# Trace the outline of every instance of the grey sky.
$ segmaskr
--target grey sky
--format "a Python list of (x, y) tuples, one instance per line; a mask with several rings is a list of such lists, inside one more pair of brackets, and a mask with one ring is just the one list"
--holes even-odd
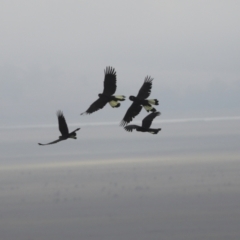
[[(239, 118), (220, 118), (230, 116), (240, 116), (240, 80), (239, 57), (240, 46), (239, 15), (240, 1), (203, 0), (175, 1), (128, 0), (116, 1), (104, 0), (98, 1), (64, 0), (1, 0), (0, 5), (0, 140), (1, 185), (0, 234), (4, 239), (27, 238), (46, 239), (50, 236), (60, 239), (92, 239), (121, 239), (159, 239), (159, 236), (174, 239), (210, 239), (213, 235), (221, 239), (239, 238), (239, 153), (240, 123)], [(113, 109), (109, 106), (89, 116), (80, 116), (96, 98), (103, 88), (104, 68), (112, 65), (117, 71), (118, 86), (116, 94), (133, 95), (137, 93), (146, 75), (151, 75), (154, 79), (151, 97), (159, 99), (160, 104), (157, 108), (162, 114), (151, 126), (163, 128), (159, 135), (143, 134), (136, 132), (128, 133), (116, 125), (104, 126), (103, 122), (120, 122), (130, 103), (129, 99), (118, 109)], [(57, 118), (55, 114), (58, 109), (63, 110), (70, 130), (81, 127), (76, 141), (70, 140), (46, 147), (37, 146), (38, 142), (48, 142), (58, 138)], [(45, 126), (49, 124), (54, 127), (32, 128), (11, 128), (11, 126), (38, 125)], [(148, 114), (143, 110), (135, 119), (139, 122)], [(179, 118), (194, 118), (195, 121), (166, 121)], [(86, 126), (90, 122), (100, 122), (98, 126)], [(200, 119), (210, 117), (207, 122)]]
[[(59, 109), (63, 110), (69, 122), (75, 122), (121, 120), (130, 102), (126, 100), (120, 109), (114, 110), (108, 106), (100, 112), (84, 118), (79, 116), (96, 98), (103, 88), (103, 69), (109, 65), (116, 68), (118, 79), (117, 94), (123, 94), (127, 96), (137, 93), (146, 75), (154, 77), (153, 90), (151, 96), (160, 100), (159, 110), (163, 112), (162, 118), (177, 117), (181, 115), (196, 116), (196, 111), (200, 115), (228, 114), (233, 115), (240, 114), (239, 104), (240, 78), (239, 62), (240, 50), (239, 14), (240, 2), (236, 1), (113, 1), (107, 0), (103, 1), (17, 1), (0, 1), (0, 53), (0, 108), (1, 114), (0, 125), (38, 124), (53, 123), (56, 119), (55, 112)], [(137, 120), (147, 115), (143, 111)]]

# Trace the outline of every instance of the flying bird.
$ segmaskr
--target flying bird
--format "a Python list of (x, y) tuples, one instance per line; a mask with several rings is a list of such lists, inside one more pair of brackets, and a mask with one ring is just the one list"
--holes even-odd
[(120, 105), (119, 101), (123, 101), (125, 100), (125, 96), (121, 95), (113, 95), (115, 92), (117, 87), (116, 84), (117, 79), (116, 78), (116, 72), (114, 68), (112, 67), (106, 67), (106, 68), (104, 71), (105, 76), (104, 79), (104, 86), (103, 93), (98, 94), (98, 99), (90, 105), (90, 106), (86, 111), (86, 112), (81, 113), (81, 115), (86, 114), (90, 114), (101, 109), (108, 103), (109, 103), (111, 107), (116, 108), (118, 108)]
[(60, 138), (52, 142), (45, 144), (37, 143), (40, 145), (45, 145), (54, 144), (63, 140), (65, 140), (69, 138), (76, 139), (77, 139), (76, 131), (80, 130), (80, 128), (78, 128), (72, 132), (70, 134), (69, 132), (67, 124), (64, 116), (62, 111), (58, 110), (60, 111), (57, 111), (58, 122), (59, 126), (59, 131), (60, 131), (62, 135), (58, 137)]
[(142, 121), (142, 126), (134, 125), (128, 125), (124, 127), (125, 130), (131, 132), (135, 129), (136, 131), (143, 132), (148, 132), (153, 134), (157, 134), (161, 129), (161, 128), (156, 129), (152, 128), (150, 128), (151, 125), (153, 120), (156, 116), (160, 116), (160, 112), (153, 112), (151, 113), (145, 117)]
[(143, 84), (139, 91), (137, 96), (130, 96), (129, 99), (133, 102), (129, 108), (128, 109), (123, 119), (120, 124), (120, 126), (125, 126), (130, 122), (134, 119), (133, 118), (139, 114), (143, 106), (147, 112), (151, 111), (152, 112), (156, 112), (156, 109), (151, 105), (158, 105), (159, 103), (160, 102), (156, 99), (147, 99), (150, 95), (151, 91), (153, 78), (150, 77), (150, 76), (146, 76)]

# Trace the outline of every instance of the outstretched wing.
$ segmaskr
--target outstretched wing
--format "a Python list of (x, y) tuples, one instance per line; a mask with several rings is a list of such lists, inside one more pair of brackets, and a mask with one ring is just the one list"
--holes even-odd
[(134, 102), (133, 102), (129, 108), (128, 109), (123, 119), (120, 124), (120, 126), (124, 126), (123, 127), (127, 125), (127, 124), (133, 120), (133, 118), (139, 114), (142, 108), (142, 106)]
[(44, 146), (42, 145), (47, 145), (54, 144), (58, 142), (63, 141), (59, 139), (57, 140), (56, 140), (52, 142), (45, 144), (39, 143), (37, 144)]
[(151, 113), (145, 117), (142, 121), (142, 127), (146, 128), (150, 128), (151, 125), (153, 120), (155, 117), (160, 115), (160, 112), (153, 112)]
[(139, 126), (135, 125), (128, 125), (124, 127), (125, 130), (129, 132), (131, 132), (135, 129), (139, 128)]
[(138, 93), (137, 98), (141, 99), (145, 99), (148, 98), (151, 92), (153, 78), (152, 78), (149, 76), (147, 76), (147, 78), (146, 76), (143, 84)]
[(67, 124), (62, 111), (58, 110), (60, 111), (57, 111), (57, 114), (59, 126), (59, 131), (61, 132), (62, 136), (64, 136), (68, 135), (69, 132)]
[(103, 94), (110, 96), (114, 94), (116, 90), (116, 72), (114, 68), (110, 67), (106, 67), (106, 70), (104, 70), (105, 75), (104, 82), (104, 87)]
[(86, 112), (81, 113), (81, 115), (86, 114), (90, 114), (98, 110), (103, 108), (107, 103), (107, 101), (106, 100), (102, 98), (98, 98), (95, 102), (93, 102), (90, 106), (86, 111)]

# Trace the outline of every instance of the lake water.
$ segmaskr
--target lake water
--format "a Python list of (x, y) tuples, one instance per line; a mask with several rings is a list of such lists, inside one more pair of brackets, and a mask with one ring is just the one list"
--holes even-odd
[[(77, 140), (70, 139), (51, 146), (37, 146), (38, 141), (44, 143), (57, 139), (59, 135), (57, 127), (33, 128), (0, 128), (0, 239), (7, 240), (61, 240), (72, 239), (97, 240), (101, 239), (108, 240), (151, 240), (167, 239), (176, 240), (198, 240), (202, 239), (235, 240), (240, 239), (240, 146), (240, 120), (204, 121), (162, 122), (153, 123), (154, 127), (161, 127), (162, 131), (157, 135), (136, 132), (130, 133), (117, 126), (82, 126)], [(77, 127), (69, 126), (70, 130)]]

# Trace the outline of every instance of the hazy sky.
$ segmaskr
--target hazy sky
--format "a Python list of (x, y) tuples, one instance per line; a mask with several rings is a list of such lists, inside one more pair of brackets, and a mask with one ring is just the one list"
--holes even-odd
[[(98, 1), (70, 1), (44, 0), (38, 1), (24, 0), (20, 1), (14, 0), (8, 1), (2, 0), (0, 4), (0, 116), (0, 125), (53, 124), (56, 120), (55, 112), (59, 109), (63, 110), (68, 122), (107, 121), (120, 121), (131, 101), (125, 101), (120, 109), (110, 109), (110, 106), (90, 116), (80, 117), (80, 113), (85, 111), (103, 89), (103, 72), (106, 66), (116, 67), (118, 83), (117, 94), (136, 95), (146, 75), (154, 77), (153, 88), (151, 96), (160, 100), (160, 104), (158, 108), (162, 113), (162, 118), (203, 115), (239, 115), (240, 89), (240, 71), (239, 64), (240, 60), (239, 1), (204, 0), (198, 1), (133, 1), (129, 0), (115, 1), (106, 0)], [(135, 120), (141, 120), (147, 113), (143, 111)]]

